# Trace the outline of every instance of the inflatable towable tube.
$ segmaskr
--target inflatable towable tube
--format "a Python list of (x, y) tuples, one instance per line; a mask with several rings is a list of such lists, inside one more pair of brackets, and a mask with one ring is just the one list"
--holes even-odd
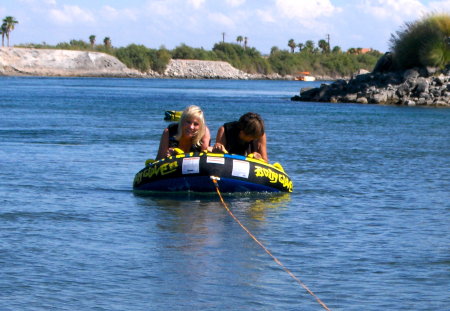
[(215, 186), (211, 180), (211, 176), (218, 177), (219, 188), (221, 192), (292, 192), (293, 188), (293, 184), (291, 180), (279, 164), (272, 165), (260, 160), (238, 155), (230, 154), (205, 153), (201, 152), (199, 153), (189, 153), (172, 156), (150, 163), (136, 174), (134, 179), (133, 186), (134, 190), (165, 192), (187, 191), (202, 192), (215, 192)]

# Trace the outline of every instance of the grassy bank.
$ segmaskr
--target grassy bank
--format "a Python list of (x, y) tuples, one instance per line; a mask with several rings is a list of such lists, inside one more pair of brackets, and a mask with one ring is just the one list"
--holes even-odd
[(202, 48), (195, 48), (182, 44), (171, 50), (164, 48), (154, 49), (141, 45), (132, 44), (125, 47), (114, 47), (106, 45), (93, 45), (82, 40), (72, 40), (67, 43), (60, 43), (54, 46), (45, 44), (31, 44), (19, 45), (23, 47), (94, 51), (107, 53), (116, 57), (129, 67), (145, 72), (150, 69), (162, 73), (171, 59), (219, 60), (228, 62), (236, 68), (249, 73), (291, 75), (295, 75), (299, 72), (309, 71), (312, 75), (348, 76), (360, 69), (372, 70), (381, 53), (374, 51), (363, 54), (342, 52), (338, 50), (331, 52), (321, 52), (317, 50), (305, 50), (294, 53), (274, 47), (269, 55), (263, 55), (253, 47), (244, 47), (238, 44), (228, 43), (217, 43), (210, 51)]

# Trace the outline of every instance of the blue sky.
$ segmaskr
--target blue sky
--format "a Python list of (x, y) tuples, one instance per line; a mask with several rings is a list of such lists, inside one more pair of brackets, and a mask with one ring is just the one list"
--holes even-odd
[(248, 45), (255, 48), (264, 54), (268, 54), (273, 46), (288, 50), (287, 43), (291, 38), (297, 43), (303, 43), (307, 40), (319, 41), (329, 35), (331, 46), (340, 46), (344, 51), (351, 47), (372, 48), (384, 52), (389, 49), (389, 38), (407, 22), (413, 21), (431, 12), (450, 13), (450, 0), (141, 0), (0, 0), (0, 17), (13, 16), (20, 22), (11, 34), (11, 44), (42, 43), (54, 44), (77, 39), (88, 41), (89, 35), (96, 35), (97, 43), (102, 43), (105, 37), (110, 37), (114, 47), (126, 46), (131, 43), (142, 44), (151, 48), (165, 47), (171, 49), (183, 43), (196, 48), (212, 49), (215, 43), (221, 41), (224, 32), (226, 42), (236, 42), (237, 36), (248, 37)]

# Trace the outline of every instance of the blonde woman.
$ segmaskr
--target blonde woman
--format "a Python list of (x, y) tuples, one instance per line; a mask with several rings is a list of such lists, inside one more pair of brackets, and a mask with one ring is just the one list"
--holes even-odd
[(182, 150), (186, 153), (191, 152), (198, 152), (206, 150), (209, 146), (210, 142), (210, 131), (206, 125), (203, 111), (197, 106), (193, 105), (187, 107), (182, 114), (179, 122), (171, 124), (163, 131), (156, 160), (158, 160), (174, 154), (174, 148), (178, 148)]

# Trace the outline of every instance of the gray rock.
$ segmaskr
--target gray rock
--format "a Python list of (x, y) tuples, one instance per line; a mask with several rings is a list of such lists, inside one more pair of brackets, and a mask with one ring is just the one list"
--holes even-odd
[(388, 52), (386, 52), (383, 56), (379, 58), (373, 70), (374, 73), (379, 73), (388, 72), (392, 70), (393, 68), (393, 57), (392, 53)]
[(417, 79), (415, 78), (419, 77), (419, 72), (417, 70), (413, 69), (409, 69), (404, 72), (403, 77), (404, 81), (406, 81), (412, 79)]
[(423, 92), (419, 94), (419, 98), (422, 98), (426, 100), (431, 98), (431, 95), (430, 94), (426, 92)]
[(381, 91), (381, 92), (377, 94), (373, 94), (370, 102), (372, 103), (379, 104), (385, 104), (387, 101), (387, 93), (385, 91)]
[(364, 104), (368, 104), (368, 99), (365, 97), (358, 97), (356, 101), (357, 103)]
[(353, 93), (349, 93), (351, 94), (346, 94), (343, 98), (344, 101), (349, 102), (355, 102), (357, 99), (357, 94)]
[(402, 97), (410, 94), (410, 88), (408, 84), (406, 83), (404, 83), (398, 87), (396, 92), (399, 97)]
[(417, 100), (417, 105), (426, 105), (427, 101), (425, 98), (421, 97), (422, 98), (419, 98), (418, 102)]
[(300, 91), (301, 96), (303, 93), (308, 91), (314, 89), (313, 87), (304, 87), (306, 88), (301, 88)]
[(416, 84), (415, 93), (419, 93), (418, 94), (425, 92), (428, 92), (429, 88), (429, 82), (426, 78), (420, 77), (418, 79), (417, 77)]
[(450, 104), (448, 101), (446, 102), (442, 100), (438, 100), (433, 103), (437, 106), (449, 106)]
[(446, 84), (447, 84), (447, 88), (449, 85), (448, 83), (445, 83), (449, 80), (442, 74), (441, 74), (435, 78), (434, 81), (438, 86), (442, 86)]

